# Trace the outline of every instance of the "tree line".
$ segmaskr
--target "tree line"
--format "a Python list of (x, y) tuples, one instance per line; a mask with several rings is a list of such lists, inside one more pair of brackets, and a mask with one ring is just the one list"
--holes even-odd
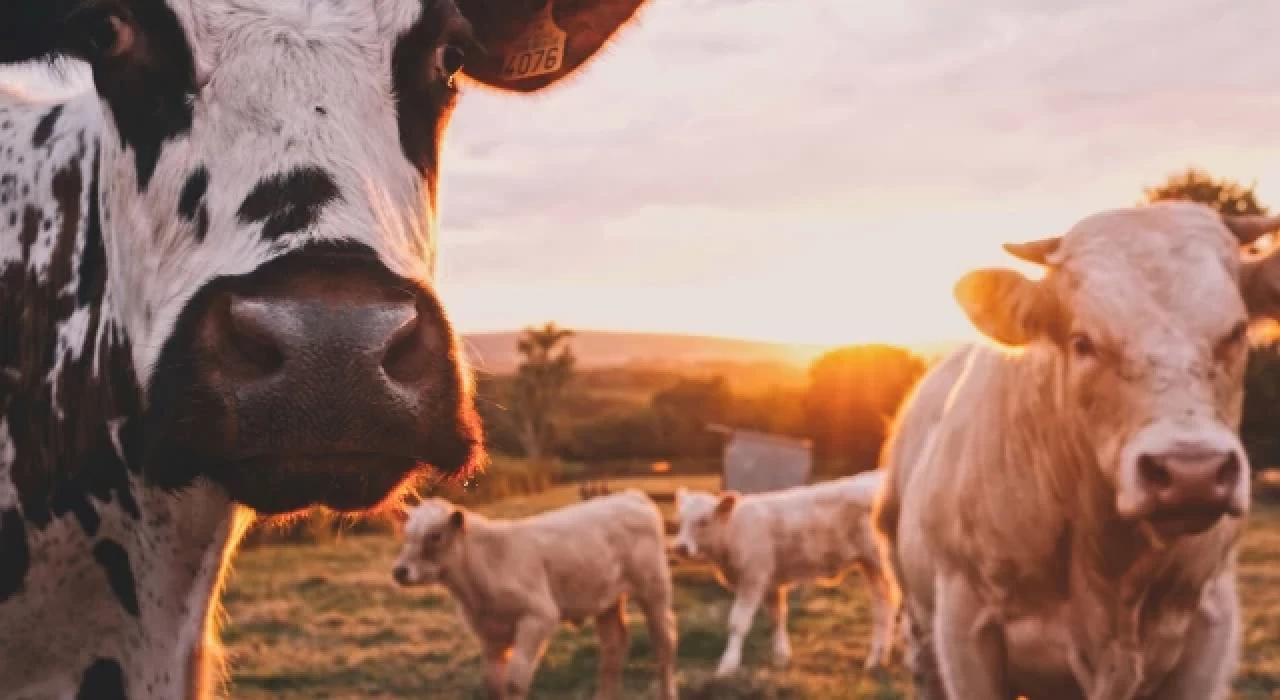
[[(904, 348), (874, 344), (837, 348), (810, 365), (805, 386), (779, 385), (766, 391), (736, 389), (729, 375), (687, 376), (675, 371), (640, 368), (580, 371), (571, 347), (572, 332), (553, 323), (525, 329), (518, 344), (523, 361), (514, 375), (481, 377), (477, 390), (491, 450), (538, 459), (550, 456), (587, 463), (633, 459), (717, 458), (725, 438), (706, 429), (711, 422), (812, 440), (818, 472), (830, 474), (852, 473), (876, 467), (889, 424), (903, 398), (928, 367), (928, 360)], [(1280, 335), (1257, 332), (1248, 363), (1242, 436), (1254, 466), (1280, 465)], [(1178, 199), (1198, 201), (1230, 214), (1268, 214), (1268, 209), (1258, 198), (1255, 184), (1247, 185), (1191, 168), (1143, 190), (1141, 203)]]

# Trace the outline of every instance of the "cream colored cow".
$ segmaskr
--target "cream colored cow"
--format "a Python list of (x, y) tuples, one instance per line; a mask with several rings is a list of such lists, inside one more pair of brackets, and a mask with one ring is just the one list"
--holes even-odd
[(886, 663), (891, 648), (897, 608), (897, 595), (878, 552), (870, 520), (871, 507), (883, 480), (883, 472), (875, 471), (839, 480), (763, 494), (741, 495), (733, 491), (715, 494), (677, 489), (676, 496), (680, 529), (673, 547), (676, 555), (712, 562), (722, 583), (737, 593), (729, 616), (729, 640), (716, 673), (728, 675), (740, 667), (743, 641), (762, 602), (775, 621), (773, 648), (775, 664), (784, 665), (793, 653), (787, 633), (787, 590), (797, 582), (818, 581), (834, 586), (850, 568), (861, 567), (869, 583), (874, 629), (866, 666), (870, 668)]
[(1045, 278), (1033, 281), (1012, 270), (990, 269), (970, 273), (957, 286), (957, 298), (978, 329), (1003, 346), (964, 347), (932, 369), (903, 408), (885, 455), (890, 476), (875, 515), (904, 594), (910, 626), (908, 645), (919, 697), (927, 699), (992, 700), (1025, 695), (1033, 698), (1212, 700), (1227, 697), (1241, 637), (1235, 574), (1236, 541), (1249, 503), (1249, 464), (1236, 433), (1239, 426), (1249, 315), (1276, 313), (1276, 257), (1243, 260), (1238, 247), (1277, 222), (1223, 219), (1208, 208), (1186, 202), (1098, 213), (1059, 238), (1007, 247), (1012, 254), (1045, 267)]
[(617, 698), (628, 645), (625, 606), (630, 597), (644, 612), (659, 671), (659, 698), (673, 700), (677, 694), (674, 664), (677, 636), (663, 522), (657, 507), (642, 491), (631, 489), (521, 520), (492, 520), (437, 498), (423, 502), (411, 512), (405, 526), (405, 543), (392, 571), (395, 581), (404, 586), (438, 583), (451, 592), (470, 628), (482, 642), (487, 666), (485, 683), (491, 698), (526, 698), (534, 673), (552, 633), (563, 622), (575, 624), (594, 618), (601, 644), (597, 698)]

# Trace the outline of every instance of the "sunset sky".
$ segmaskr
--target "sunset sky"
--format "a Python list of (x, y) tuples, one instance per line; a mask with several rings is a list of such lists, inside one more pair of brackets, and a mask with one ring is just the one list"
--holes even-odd
[(1192, 163), (1258, 185), (1262, 200), (1280, 208), (1280, 3), (1275, 0), (901, 0), (653, 0), (649, 9), (603, 56), (567, 85), (530, 99), (471, 91), (456, 112), (444, 161), (440, 293), (462, 331), (507, 329), (551, 318), (571, 327), (671, 331), (823, 344), (869, 341), (913, 343), (968, 337), (972, 332), (950, 298), (951, 285), (968, 267), (1005, 262), (999, 242), (1053, 235), (1094, 210), (1134, 203), (1144, 186)]

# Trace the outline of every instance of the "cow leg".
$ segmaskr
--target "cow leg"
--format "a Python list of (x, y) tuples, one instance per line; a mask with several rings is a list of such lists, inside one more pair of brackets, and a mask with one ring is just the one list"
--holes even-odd
[(600, 644), (600, 655), (596, 696), (597, 700), (616, 700), (620, 691), (622, 671), (629, 643), (625, 609), (625, 596), (613, 606), (595, 617)]
[(774, 625), (773, 646), (773, 658), (775, 666), (780, 668), (785, 667), (791, 658), (792, 652), (787, 629), (788, 607), (788, 602), (787, 598), (788, 590), (786, 586), (779, 586), (768, 593), (766, 600), (766, 609), (772, 619)]
[(895, 628), (900, 612), (899, 596), (892, 580), (879, 561), (875, 559), (867, 559), (862, 562), (862, 569), (868, 584), (870, 604), (873, 628), (870, 646), (865, 664), (867, 670), (888, 665), (895, 637)]
[(916, 623), (910, 612), (903, 605), (904, 659), (911, 674), (916, 700), (946, 700), (947, 696), (943, 684), (934, 648), (931, 630), (922, 625)]
[(951, 575), (938, 581), (934, 626), (934, 646), (947, 695), (958, 700), (1004, 700), (1008, 694), (1007, 685), (1003, 677), (1005, 653), (1002, 630), (998, 621), (988, 614), (987, 608), (969, 584), (961, 576)]
[(675, 670), (675, 659), (677, 647), (678, 631), (675, 615), (672, 609), (672, 592), (669, 576), (661, 581), (643, 597), (638, 597), (637, 601), (644, 614), (651, 644), (653, 648), (658, 675), (660, 700), (674, 700), (677, 696), (677, 684)]
[(508, 661), (512, 648), (506, 644), (496, 643), (485, 641), (484, 646), (485, 670), (485, 682), (486, 694), (489, 700), (504, 700)]
[(1192, 623), (1183, 647), (1183, 656), (1154, 697), (1160, 700), (1222, 700), (1228, 697), (1231, 687), (1230, 680), (1239, 659), (1241, 631), (1240, 626), (1240, 604), (1232, 576), (1223, 576), (1211, 584), (1213, 588)]
[(743, 645), (758, 610), (769, 587), (764, 582), (754, 581), (740, 585), (729, 615), (728, 625), (729, 639), (716, 673), (717, 676), (728, 676), (740, 668)]
[(508, 663), (506, 678), (506, 691), (508, 700), (523, 700), (528, 697), (535, 671), (545, 651), (548, 640), (558, 624), (558, 618), (551, 616), (526, 615), (517, 624), (514, 647)]

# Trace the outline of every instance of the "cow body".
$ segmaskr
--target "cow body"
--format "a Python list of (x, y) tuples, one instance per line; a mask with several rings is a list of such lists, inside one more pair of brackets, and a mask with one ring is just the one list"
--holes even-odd
[[(524, 93), (552, 84), (586, 61), (638, 8), (640, 1), (562, 0), (541, 8), (487, 0), (384, 0), (353, 4), (287, 0), (56, 0), (0, 10), (0, 65), (53, 56), (83, 59), (94, 73), (94, 91), (54, 104), (0, 89), (0, 630), (0, 698), (202, 698), (217, 670), (213, 619), (218, 588), (238, 535), (255, 514), (282, 515), (317, 503), (350, 513), (395, 503), (402, 487), (429, 466), (443, 475), (466, 475), (483, 457), (479, 427), (454, 334), (433, 290), (439, 143), (463, 79)], [(564, 32), (555, 54), (530, 70), (503, 67), (548, 20)]]
[(719, 496), (679, 489), (676, 496), (681, 528), (675, 543), (676, 553), (712, 563), (722, 584), (736, 592), (729, 620), (729, 641), (717, 670), (722, 676), (740, 668), (743, 641), (762, 602), (775, 620), (774, 662), (783, 666), (792, 656), (787, 629), (787, 592), (794, 584), (817, 581), (834, 586), (851, 568), (861, 568), (868, 581), (874, 629), (866, 664), (869, 669), (886, 663), (893, 643), (898, 598), (876, 545), (870, 520), (871, 506), (883, 482), (884, 472), (872, 471), (839, 480), (763, 494), (740, 495), (733, 491)]
[(541, 515), (513, 521), (490, 520), (438, 500), (426, 501), (411, 514), (405, 528), (407, 541), (394, 569), (396, 580), (404, 586), (438, 582), (450, 591), (468, 625), (484, 646), (487, 666), (487, 685), (491, 698), (525, 698), (548, 638), (562, 621), (577, 625), (594, 618), (601, 641), (598, 698), (617, 698), (627, 649), (625, 603), (632, 598), (644, 611), (659, 670), (659, 696), (666, 699), (676, 697), (674, 662), (677, 635), (672, 603), (672, 584), (666, 556), (662, 517), (654, 504), (642, 491), (630, 489), (618, 494), (602, 496)]
[(1234, 560), (1241, 516), (1248, 503), (1248, 465), (1237, 438), (1246, 339), (1242, 331), (1246, 311), (1263, 307), (1255, 282), (1273, 260), (1242, 264), (1225, 222), (1208, 208), (1179, 203), (1105, 213), (1084, 221), (1064, 237), (1036, 245), (1049, 252), (1028, 257), (1050, 268), (1044, 281), (1031, 282), (1004, 271), (978, 271), (959, 284), (957, 294), (980, 329), (1016, 349), (980, 345), (960, 349), (933, 368), (904, 405), (885, 453), (890, 476), (875, 518), (905, 597), (910, 625), (907, 656), (923, 698), (1225, 698), (1241, 640)]

